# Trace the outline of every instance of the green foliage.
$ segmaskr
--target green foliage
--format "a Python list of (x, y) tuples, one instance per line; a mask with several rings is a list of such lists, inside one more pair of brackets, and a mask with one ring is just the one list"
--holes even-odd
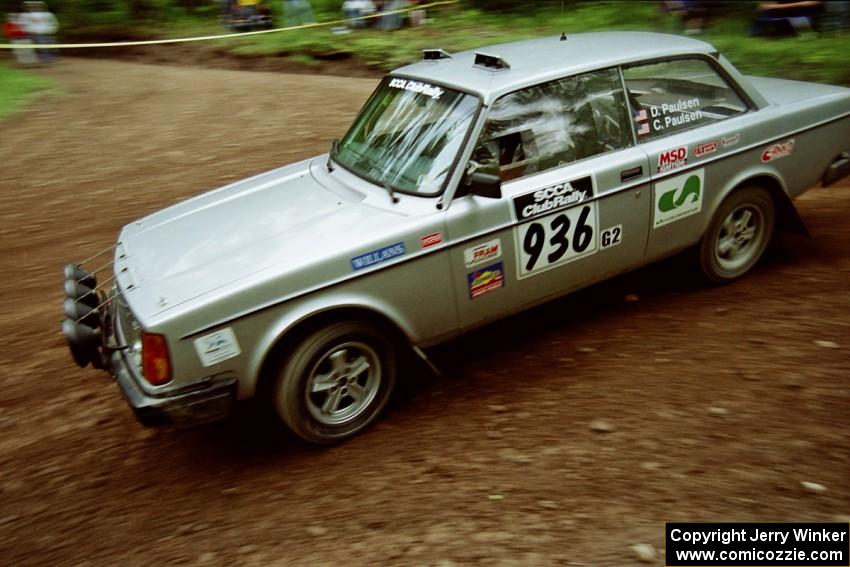
[(24, 71), (0, 65), (0, 120), (1, 120), (22, 108), (27, 102), (39, 95), (47, 92), (55, 87), (53, 80)]

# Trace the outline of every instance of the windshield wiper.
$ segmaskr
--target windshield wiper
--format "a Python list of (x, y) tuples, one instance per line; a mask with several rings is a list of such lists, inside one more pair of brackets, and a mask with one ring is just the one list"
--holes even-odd
[(332, 162), (332, 160), (337, 150), (339, 140), (334, 138), (331, 148), (326, 165), (328, 172), (331, 173), (334, 169)]
[(393, 204), (398, 203), (399, 199), (396, 195), (394, 190), (391, 184), (387, 181), (383, 179), (382, 184), (389, 194)]

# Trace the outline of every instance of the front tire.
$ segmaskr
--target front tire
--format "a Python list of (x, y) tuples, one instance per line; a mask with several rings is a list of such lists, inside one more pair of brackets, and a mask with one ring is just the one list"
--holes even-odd
[(352, 436), (373, 422), (384, 408), (396, 383), (397, 350), (389, 335), (380, 328), (362, 321), (348, 321), (329, 325), (318, 329), (309, 334), (289, 353), (278, 374), (273, 393), (274, 404), (279, 417), (298, 436), (310, 442), (325, 444), (339, 442)]
[(762, 256), (772, 238), (775, 225), (775, 206), (772, 198), (768, 191), (760, 187), (752, 186), (737, 190), (726, 198), (716, 212), (699, 245), (699, 258), (702, 271), (709, 280), (715, 283), (728, 283), (748, 273)]

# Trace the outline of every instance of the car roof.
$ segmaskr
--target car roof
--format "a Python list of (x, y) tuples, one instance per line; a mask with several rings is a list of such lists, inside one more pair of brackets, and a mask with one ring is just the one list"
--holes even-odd
[[(716, 53), (716, 49), (708, 43), (687, 37), (649, 32), (596, 32), (570, 35), (563, 41), (560, 35), (489, 46), (479, 49), (450, 54), (450, 57), (425, 60), (396, 69), (391, 73), (477, 93), (488, 103), (502, 94), (530, 85), (582, 72), (638, 61), (670, 56), (698, 53)], [(491, 56), (483, 61), (491, 66), (483, 65), (480, 55)], [(509, 67), (497, 68), (504, 63)]]

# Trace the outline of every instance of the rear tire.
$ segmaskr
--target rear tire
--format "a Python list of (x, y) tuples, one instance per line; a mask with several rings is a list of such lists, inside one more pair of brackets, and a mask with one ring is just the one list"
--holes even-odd
[(395, 385), (397, 362), (397, 350), (393, 340), (381, 328), (363, 321), (348, 321), (329, 325), (313, 331), (291, 350), (280, 368), (273, 390), (274, 406), (280, 418), (299, 437), (313, 443), (327, 444), (341, 441), (352, 436), (373, 422), (385, 407)]
[(773, 236), (775, 224), (775, 205), (769, 192), (762, 187), (750, 186), (735, 191), (726, 198), (715, 213), (710, 224), (699, 245), (699, 258), (702, 272), (710, 281), (721, 284), (730, 282), (749, 272), (762, 256)]

